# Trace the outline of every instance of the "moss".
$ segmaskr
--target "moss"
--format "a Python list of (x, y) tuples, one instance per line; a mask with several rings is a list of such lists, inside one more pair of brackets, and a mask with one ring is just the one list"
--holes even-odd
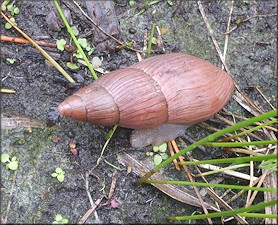
[[(16, 188), (13, 193), (13, 203), (14, 201), (13, 209), (17, 212), (24, 211), (24, 214), (20, 213), (20, 221), (24, 223), (29, 223), (36, 220), (38, 210), (33, 210), (39, 208), (44, 208), (42, 199), (45, 194), (54, 195), (55, 189), (51, 189), (50, 187), (59, 183), (57, 180), (52, 178), (51, 174), (56, 167), (59, 166), (65, 169), (69, 168), (69, 164), (67, 161), (67, 156), (64, 154), (55, 154), (57, 144), (56, 144), (49, 140), (53, 139), (55, 132), (54, 130), (46, 128), (47, 129), (33, 129), (32, 133), (26, 133), (24, 129), (13, 129), (2, 133), (2, 139), (6, 140), (3, 144), (3, 152), (8, 153), (11, 157), (16, 156), (19, 161), (19, 166), (16, 177)], [(9, 190), (11, 186), (11, 180), (13, 176), (13, 172), (9, 170), (2, 170), (2, 183), (6, 188), (3, 192), (2, 198), (7, 199), (9, 195)], [(18, 218), (19, 215), (15, 214), (11, 214), (11, 221), (15, 221), (13, 217)], [(7, 205), (5, 204), (1, 206), (5, 209)], [(5, 167), (2, 163), (2, 169)], [(58, 145), (60, 149), (62, 145)]]

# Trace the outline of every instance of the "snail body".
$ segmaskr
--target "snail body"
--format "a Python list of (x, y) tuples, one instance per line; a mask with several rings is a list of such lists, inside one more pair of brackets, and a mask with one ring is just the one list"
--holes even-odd
[[(171, 53), (149, 58), (135, 64), (127, 68), (113, 71), (101, 77), (90, 85), (80, 89), (59, 105), (58, 110), (62, 115), (83, 121), (87, 121), (94, 124), (105, 126), (116, 124), (126, 128), (136, 129), (131, 137), (131, 142), (132, 146), (137, 147), (145, 146), (149, 144), (157, 145), (162, 143), (173, 139), (181, 134), (190, 125), (206, 120), (211, 117), (223, 108), (229, 100), (232, 94), (234, 85), (232, 79), (227, 73), (208, 62), (199, 58), (193, 56), (180, 53)], [(170, 136), (157, 141), (150, 140), (146, 143), (140, 139), (132, 142), (135, 137), (143, 133), (147, 133), (148, 140), (153, 135), (157, 134), (158, 130), (164, 130), (170, 135), (165, 135), (163, 131), (158, 133), (166, 136)], [(174, 138), (169, 133), (178, 128)], [(154, 134), (149, 133), (154, 131)]]

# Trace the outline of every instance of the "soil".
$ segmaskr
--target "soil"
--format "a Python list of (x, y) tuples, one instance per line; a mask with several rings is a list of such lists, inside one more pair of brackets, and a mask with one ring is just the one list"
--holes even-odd
[[(1, 113), (15, 114), (39, 121), (46, 125), (29, 129), (23, 126), (8, 128), (2, 125), (1, 148), (2, 152), (18, 158), (19, 164), (12, 193), (13, 171), (5, 169), (5, 165), (1, 162), (1, 220), (5, 218), (10, 199), (11, 203), (7, 219), (7, 223), (53, 223), (56, 214), (60, 214), (72, 223), (77, 223), (91, 206), (86, 190), (85, 181), (85, 172), (91, 170), (94, 175), (89, 177), (89, 190), (95, 202), (104, 193), (108, 195), (113, 172), (117, 172), (117, 181), (113, 197), (117, 198), (119, 205), (116, 209), (108, 205), (97, 208), (98, 221), (93, 213), (85, 223), (181, 223), (168, 221), (167, 216), (186, 215), (202, 212), (200, 208), (188, 205), (171, 198), (152, 186), (138, 184), (138, 176), (125, 170), (118, 170), (108, 164), (103, 160), (96, 166), (107, 132), (113, 127), (101, 127), (65, 118), (56, 118), (55, 106), (76, 90), (55, 68), (49, 65), (41, 54), (30, 44), (22, 44), (1, 42), (1, 87), (15, 90), (16, 94), (1, 94)], [(229, 41), (226, 62), (236, 83), (252, 101), (256, 101), (266, 112), (272, 109), (254, 87), (259, 86), (266, 97), (273, 105), (277, 106), (277, 18), (273, 14), (277, 13), (277, 1), (235, 0), (231, 23), (231, 27), (237, 26), (237, 21), (252, 17), (251, 19), (241, 24), (229, 34)], [(196, 1), (162, 1), (146, 7), (144, 12), (138, 14), (144, 7), (144, 1), (135, 2), (135, 6), (130, 6), (129, 1), (115, 0), (115, 10), (120, 26), (119, 39), (123, 42), (134, 41), (133, 48), (143, 49), (145, 29), (150, 34), (152, 24), (156, 24), (163, 32), (163, 45), (159, 47), (153, 46), (157, 51), (151, 55), (173, 52), (181, 52), (194, 55), (209, 61), (220, 67), (221, 63), (199, 10)], [(18, 27), (34, 39), (44, 36), (49, 37), (47, 41), (55, 43), (59, 39), (63, 38), (70, 44), (70, 37), (65, 27), (58, 31), (51, 31), (46, 22), (46, 17), (49, 13), (48, 1), (24, 1), (14, 1), (20, 10), (19, 14), (15, 16)], [(102, 156), (105, 160), (122, 169), (127, 169), (117, 161), (117, 154), (124, 152), (130, 153), (138, 160), (142, 159), (153, 160), (145, 154), (151, 150), (151, 146), (137, 150), (130, 147), (129, 138), (131, 130), (118, 128)], [(231, 5), (231, 1), (203, 1), (203, 6), (219, 46), (223, 52), (226, 29)], [(102, 59), (101, 68), (109, 71), (129, 66), (137, 61), (136, 52), (126, 49), (115, 52), (107, 52), (97, 49), (90, 57), (97, 56)], [(70, 61), (71, 53), (53, 48), (43, 47), (73, 77), (83, 80), (81, 87), (94, 81), (85, 65), (74, 71), (66, 67), (66, 62)], [(73, 23), (83, 36), (89, 29), (97, 29), (82, 14), (70, 0), (65, 7), (70, 9)], [(221, 149), (209, 149), (204, 152), (198, 149), (192, 153), (196, 159), (236, 156)], [(250, 116), (233, 98), (225, 108), (232, 113)], [(198, 140), (209, 132), (197, 127), (193, 127), (187, 132), (191, 137)], [(57, 166), (65, 170), (65, 181), (61, 182), (51, 176)], [(1, 19), (1, 35), (21, 37), (16, 31), (4, 29), (5, 20)], [(70, 153), (69, 140), (74, 140), (79, 153), (76, 157)], [(173, 178), (178, 175), (174, 168), (167, 166), (166, 171), (170, 172)], [(94, 37), (88, 35), (87, 40), (95, 47)], [(209, 123), (220, 126), (224, 124), (216, 120), (210, 120)], [(182, 139), (176, 140), (181, 148), (186, 144)], [(235, 202), (235, 207), (244, 207), (244, 202)], [(7, 58), (17, 59), (12, 65)], [(62, 137), (61, 142), (53, 142), (58, 137)], [(208, 223), (204, 221), (190, 221), (194, 223)], [(112, 201), (104, 199), (101, 204)]]

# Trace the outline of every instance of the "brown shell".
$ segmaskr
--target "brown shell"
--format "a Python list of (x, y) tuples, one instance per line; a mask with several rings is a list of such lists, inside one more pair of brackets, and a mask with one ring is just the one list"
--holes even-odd
[(174, 124), (192, 124), (206, 120), (222, 109), (231, 97), (234, 87), (232, 78), (227, 73), (208, 62), (199, 58), (193, 56), (180, 53), (172, 53), (149, 58), (137, 63), (125, 69), (116, 70), (105, 75), (90, 85), (79, 90), (59, 105), (58, 110), (62, 115), (104, 126), (109, 125), (118, 124), (123, 127), (137, 129), (155, 127), (165, 123)]

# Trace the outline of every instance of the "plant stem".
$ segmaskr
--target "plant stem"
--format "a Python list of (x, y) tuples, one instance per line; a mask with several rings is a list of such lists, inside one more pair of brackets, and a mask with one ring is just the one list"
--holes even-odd
[(277, 215), (275, 214), (269, 214), (253, 213), (239, 213), (238, 215), (245, 217), (258, 218), (275, 218), (273, 219), (277, 218), (278, 219)]
[(260, 141), (244, 142), (209, 142), (204, 144), (204, 146), (213, 147), (234, 147), (251, 146), (261, 145), (276, 144), (277, 142), (277, 140), (266, 140), (264, 141)]
[(277, 122), (277, 119), (275, 119), (270, 121), (269, 121), (263, 124), (250, 129), (237, 134), (226, 139), (224, 140), (229, 140), (234, 139), (241, 136), (245, 135), (254, 131), (262, 128), (263, 127), (268, 126)]
[(216, 159), (209, 160), (195, 161), (188, 161), (180, 162), (177, 164), (182, 165), (192, 165), (207, 164), (211, 164), (218, 163), (216, 164), (229, 163), (236, 163), (238, 164), (246, 162), (255, 161), (260, 161), (272, 159), (276, 159), (277, 158), (277, 154), (269, 154), (271, 155), (267, 155), (248, 157), (240, 157), (234, 158)]
[(231, 210), (223, 212), (219, 212), (207, 214), (198, 215), (188, 216), (184, 216), (168, 217), (169, 220), (181, 220), (198, 219), (213, 218), (227, 216), (231, 216), (236, 214), (248, 212), (258, 210), (260, 210), (266, 207), (275, 205), (276, 203), (277, 205), (277, 200), (274, 200), (272, 201), (260, 203), (256, 205), (245, 208), (235, 209), (237, 210)]
[(271, 192), (275, 193), (277, 192), (277, 188), (267, 188), (255, 187), (236, 185), (224, 184), (206, 183), (198, 182), (182, 181), (176, 180), (178, 181), (172, 180), (147, 180), (143, 183), (156, 184), (164, 184), (183, 185), (187, 185), (191, 186), (196, 185), (194, 186), (209, 187), (223, 188), (230, 189), (247, 190), (258, 191), (267, 192)]
[(99, 79), (98, 78), (93, 68), (91, 63), (89, 61), (84, 52), (82, 48), (78, 42), (74, 34), (63, 13), (63, 12), (60, 7), (57, 1), (58, 0), (53, 0), (58, 11), (66, 27), (74, 42), (82, 56), (88, 67), (91, 73), (95, 80)]
[(152, 27), (149, 41), (148, 45), (147, 54), (147, 59), (150, 55), (152, 42), (152, 40), (154, 35), (155, 25), (156, 24), (152, 24)]

